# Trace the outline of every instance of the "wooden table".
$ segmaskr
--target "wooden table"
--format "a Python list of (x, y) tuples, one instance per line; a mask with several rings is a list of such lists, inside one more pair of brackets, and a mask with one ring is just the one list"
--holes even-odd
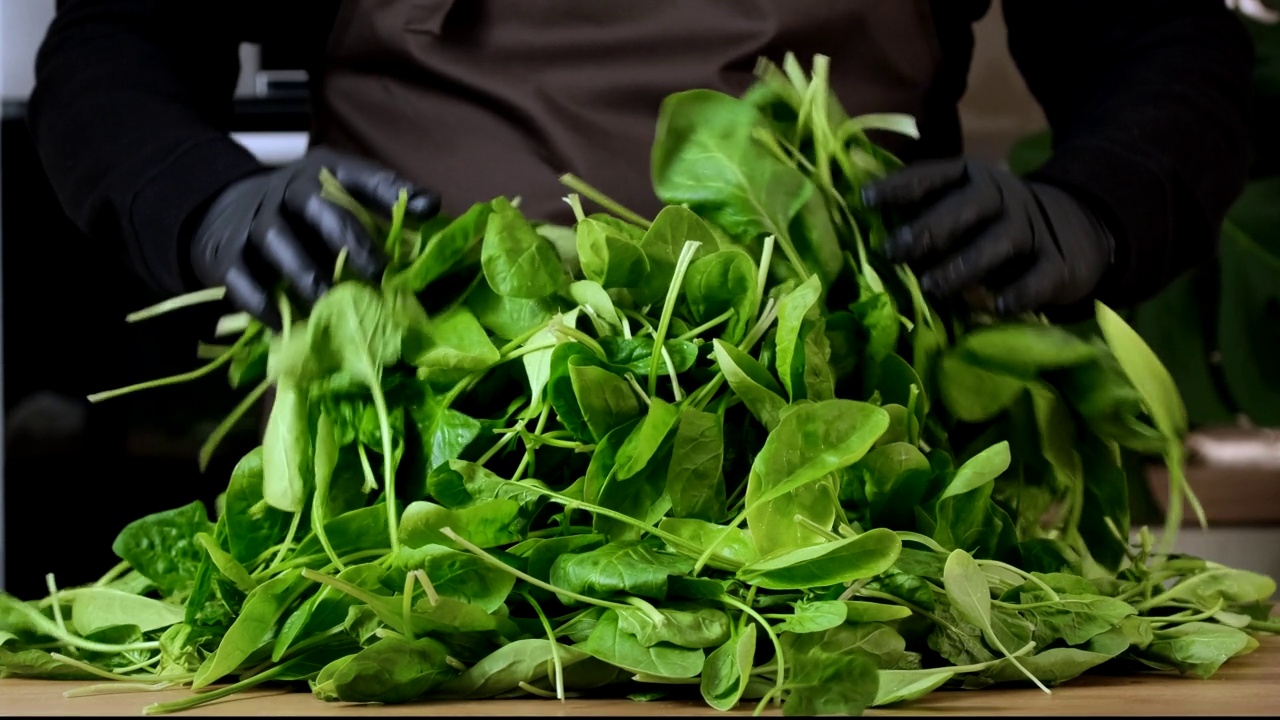
[[(1195, 715), (1274, 715), (1280, 707), (1280, 638), (1265, 638), (1260, 648), (1250, 655), (1230, 661), (1211, 679), (1149, 675), (1138, 677), (1085, 676), (1053, 690), (1052, 696), (1035, 689), (989, 689), (978, 691), (939, 691), (919, 701), (898, 707), (870, 710), (867, 715), (1025, 715), (1029, 716), (1132, 715), (1176, 716)], [(626, 700), (570, 700), (563, 704), (550, 700), (506, 700), (423, 703), (389, 706), (367, 706), (323, 702), (304, 692), (257, 691), (217, 701), (183, 713), (192, 715), (295, 716), (299, 715), (364, 717), (371, 716), (632, 716), (723, 715), (701, 704), (669, 701), (637, 702)], [(74, 716), (79, 715), (138, 716), (147, 704), (186, 697), (189, 691), (99, 695), (66, 699), (62, 694), (69, 689), (93, 683), (0, 679), (0, 715)], [(754, 705), (745, 705), (731, 715), (749, 717)]]

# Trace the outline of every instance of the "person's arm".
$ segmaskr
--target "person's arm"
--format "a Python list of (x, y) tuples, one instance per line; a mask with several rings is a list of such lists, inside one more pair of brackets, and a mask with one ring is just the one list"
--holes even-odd
[(891, 261), (910, 263), (921, 275), (921, 287), (931, 295), (947, 298), (963, 295), (980, 308), (1008, 316), (1038, 310), (1068, 321), (1089, 315), (1094, 298), (1115, 306), (1130, 306), (1153, 296), (1180, 274), (1213, 254), (1224, 214), (1242, 190), (1250, 166), (1250, 110), (1253, 46), (1241, 23), (1217, 0), (1004, 0), (1011, 54), (1050, 122), (1055, 146), (1048, 162), (1023, 178), (996, 164), (965, 158), (916, 163), (863, 190), (865, 201), (881, 209), (898, 224), (884, 248)]
[(1254, 46), (1241, 21), (1219, 0), (1003, 0), (1011, 53), (1051, 125), (1055, 143), (1050, 160), (1029, 177), (1064, 188), (1099, 214), (1116, 240), (1116, 262), (1095, 294), (1101, 300), (1124, 307), (1155, 295), (1177, 276), (1213, 255), (1224, 215), (1243, 189), (1251, 163), (1251, 98)]
[(171, 2), (167, 0), (62, 0), (36, 59), (36, 83), (29, 102), (29, 124), (45, 170), (64, 209), (81, 230), (96, 240), (122, 242), (137, 272), (158, 291), (175, 294), (191, 289), (181, 241), (195, 212), (227, 185), (262, 169), (255, 158), (227, 135), (238, 68), (238, 21), (245, 17), (233, 3)]

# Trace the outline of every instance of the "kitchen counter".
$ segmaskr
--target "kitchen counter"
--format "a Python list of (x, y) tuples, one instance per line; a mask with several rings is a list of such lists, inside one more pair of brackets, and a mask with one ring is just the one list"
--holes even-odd
[[(1138, 715), (1159, 716), (1213, 715), (1273, 715), (1280, 704), (1280, 638), (1267, 637), (1253, 654), (1230, 661), (1211, 679), (1160, 675), (1130, 676), (1088, 675), (1054, 689), (1052, 696), (1035, 689), (988, 689), (980, 691), (939, 691), (919, 701), (898, 707), (870, 710), (867, 715), (916, 715), (920, 714), (1006, 716)], [(563, 704), (548, 699), (422, 703), (391, 706), (362, 706), (323, 702), (304, 692), (258, 691), (221, 700), (181, 713), (192, 715), (287, 716), (507, 716), (628, 716), (722, 715), (700, 703), (667, 701), (637, 702), (626, 700), (571, 700)], [(189, 696), (187, 691), (132, 693), (63, 698), (64, 691), (93, 683), (0, 679), (0, 714), (34, 716), (139, 716), (146, 705)], [(732, 715), (749, 716), (755, 704), (745, 704)], [(772, 708), (769, 715), (781, 714)]]

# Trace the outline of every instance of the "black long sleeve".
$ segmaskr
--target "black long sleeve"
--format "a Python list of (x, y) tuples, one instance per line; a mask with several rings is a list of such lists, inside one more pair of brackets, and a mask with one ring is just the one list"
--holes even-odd
[(176, 2), (169, 0), (59, 0), (57, 12), (36, 58), (36, 83), (29, 102), (28, 120), (41, 161), (66, 213), (90, 237), (124, 247), (138, 275), (159, 291), (173, 295), (193, 288), (185, 270), (183, 239), (190, 231), (186, 226), (221, 188), (262, 168), (255, 157), (229, 137), (240, 42), (298, 34), (317, 44), (324, 42), (336, 8), (331, 0)]
[(1095, 209), (1117, 237), (1117, 270), (1100, 289), (1098, 298), (1121, 307), (1150, 298), (1184, 271), (1213, 256), (1222, 220), (1248, 179), (1252, 147), (1251, 94), (1254, 54), (1252, 41), (1241, 22), (1218, 0), (1003, 0), (1011, 54), (1050, 122), (1054, 140), (1053, 156), (1033, 176), (1069, 189)]

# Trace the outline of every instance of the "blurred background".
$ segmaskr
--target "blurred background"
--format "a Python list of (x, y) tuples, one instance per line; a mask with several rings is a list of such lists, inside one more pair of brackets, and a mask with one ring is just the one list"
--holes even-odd
[[(4, 117), (0, 131), (0, 360), (4, 439), (0, 463), (0, 587), (23, 598), (45, 595), (45, 573), (54, 572), (60, 586), (91, 581), (116, 562), (109, 543), (122, 526), (141, 515), (202, 499), (210, 508), (236, 460), (257, 442), (251, 426), (228, 438), (204, 475), (196, 466), (197, 450), (207, 434), (238, 400), (219, 373), (200, 382), (90, 404), (83, 398), (94, 392), (195, 368), (195, 348), (217, 319), (212, 310), (193, 309), (130, 326), (124, 315), (156, 301), (107, 248), (95, 247), (66, 220), (39, 166), (25, 123), (26, 98), (32, 88), (32, 60), (54, 11), (54, 0), (0, 0), (0, 89)], [(1209, 514), (1211, 530), (1183, 529), (1178, 550), (1280, 577), (1280, 432), (1280, 314), (1280, 111), (1280, 19), (1259, 0), (1228, 0), (1250, 28), (1258, 51), (1257, 93), (1260, 133), (1255, 178), (1228, 220), (1219, 261), (1187, 275), (1129, 317), (1175, 375), (1195, 427), (1190, 480)], [(962, 112), (968, 152), (1024, 170), (1040, 162), (1048, 145), (1044, 120), (1008, 55), (998, 1), (976, 29), (976, 50)], [(288, 162), (306, 149), (307, 102), (303, 75), (289, 46), (243, 47), (234, 136), (266, 162)], [(1154, 522), (1163, 511), (1163, 474), (1155, 467), (1135, 480), (1135, 521)]]

